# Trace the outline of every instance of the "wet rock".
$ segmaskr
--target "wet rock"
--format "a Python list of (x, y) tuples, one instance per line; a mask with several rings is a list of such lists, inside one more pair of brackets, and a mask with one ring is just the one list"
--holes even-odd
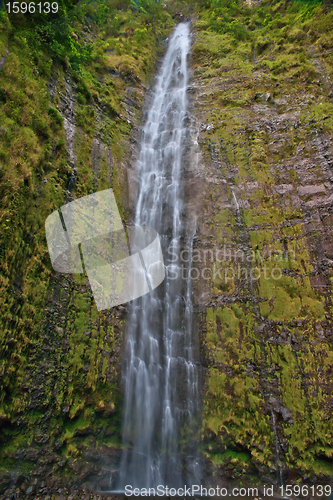
[(289, 424), (293, 423), (293, 418), (292, 414), (288, 408), (283, 406), (281, 402), (276, 397), (272, 396), (269, 399), (269, 404), (273, 411), (274, 411), (281, 414), (284, 421)]
[(39, 454), (38, 450), (35, 448), (30, 448), (26, 450), (25, 451), (24, 456), (25, 460), (30, 461), (37, 461)]
[(295, 189), (293, 184), (279, 184), (281, 185), (273, 186), (272, 187), (272, 191), (281, 195), (284, 195), (289, 192), (294, 190)]
[(56, 332), (59, 336), (63, 336), (64, 332), (64, 329), (58, 326), (55, 326), (55, 330)]
[(324, 184), (319, 184), (321, 185), (312, 185), (300, 186), (297, 191), (298, 191), (298, 194), (302, 197), (306, 196), (310, 196), (321, 193), (326, 193), (326, 189)]
[(1, 56), (0, 59), (0, 72), (3, 68), (6, 60), (6, 57), (5, 56)]
[(10, 474), (5, 472), (6, 473), (0, 472), (0, 493), (2, 493), (6, 491), (10, 484)]

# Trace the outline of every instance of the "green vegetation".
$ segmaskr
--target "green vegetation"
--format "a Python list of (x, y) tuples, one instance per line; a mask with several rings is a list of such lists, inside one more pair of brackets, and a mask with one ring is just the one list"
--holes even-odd
[[(296, 471), (298, 481), (303, 475), (326, 477), (332, 472), (331, 392), (332, 342), (327, 333), (332, 325), (332, 268), (319, 269), (321, 239), (333, 221), (320, 199), (326, 189), (322, 166), (322, 144), (332, 138), (333, 12), (319, 1), (266, 0), (261, 3), (219, 0), (168, 3), (167, 7), (152, 0), (83, 0), (77, 3), (62, 1), (60, 11), (51, 17), (0, 14), (0, 154), (1, 234), (0, 238), (1, 378), (0, 421), (2, 432), (0, 468), (7, 471), (17, 467), (17, 450), (24, 450), (21, 467), (30, 473), (35, 464), (28, 450), (51, 451), (54, 471), (75, 476), (77, 464), (87, 448), (120, 447), (121, 396), (119, 392), (120, 357), (124, 327), (124, 311), (120, 308), (99, 314), (92, 299), (85, 275), (67, 276), (52, 273), (45, 238), (44, 223), (48, 214), (70, 200), (112, 186), (125, 223), (129, 216), (125, 166), (132, 128), (139, 123), (145, 92), (174, 22), (169, 12), (191, 14), (195, 33), (192, 56), (192, 76), (200, 88), (200, 102), (194, 101), (194, 110), (202, 123), (213, 125), (201, 132), (200, 143), (205, 164), (212, 165), (213, 152), (219, 160), (214, 166), (217, 183), (206, 188), (202, 225), (210, 236), (206, 248), (242, 249), (254, 256), (250, 260), (235, 258), (223, 262), (221, 275), (216, 274), (208, 285), (211, 300), (201, 323), (202, 355), (207, 367), (203, 414), (201, 450), (218, 474), (237, 479), (277, 474), (278, 466)], [(321, 185), (319, 194), (300, 189), (307, 185)], [(236, 214), (231, 187), (241, 205)], [(75, 127), (73, 142), (67, 126)]]
[[(327, 267), (322, 275), (318, 265), (321, 234), (315, 222), (304, 224), (305, 216), (314, 221), (316, 208), (323, 218), (328, 216), (320, 198), (300, 186), (324, 183), (323, 168), (317, 156), (321, 146), (318, 137), (332, 137), (333, 130), (331, 97), (333, 12), (319, 2), (264, 1), (259, 5), (254, 2), (227, 2), (214, 0), (199, 2), (195, 44), (193, 48), (193, 68), (195, 84), (200, 88), (200, 106), (195, 107), (201, 123), (210, 124), (209, 130), (201, 132), (201, 145), (205, 163), (211, 165), (213, 151), (215, 174), (233, 187), (241, 208), (237, 217), (230, 192), (224, 185), (207, 184), (202, 223), (217, 249), (227, 248), (235, 256), (210, 267), (222, 269), (211, 281), (212, 306), (207, 309), (202, 328), (203, 355), (208, 365), (203, 424), (203, 450), (220, 475), (234, 478), (255, 476), (257, 471), (278, 475), (278, 467), (297, 470), (300, 480), (303, 474), (330, 475), (333, 440), (329, 417), (330, 383), (332, 344), (329, 339), (331, 308), (329, 279), (314, 276), (332, 277), (332, 269)], [(298, 164), (306, 165), (311, 162), (309, 178)], [(245, 255), (242, 259), (236, 252), (241, 248)], [(229, 460), (235, 452), (234, 464)], [(228, 202), (232, 209), (224, 208)]]
[[(174, 26), (171, 16), (157, 2), (141, 0), (136, 3), (111, 1), (70, 3), (60, 2), (59, 14), (53, 16), (0, 13), (0, 55), (5, 59), (0, 74), (0, 175), (1, 210), (0, 318), (1, 372), (0, 418), (2, 427), (0, 468), (14, 467), (16, 450), (29, 447), (50, 452), (61, 470), (65, 465), (73, 473), (71, 460), (79, 459), (86, 447), (97, 447), (106, 442), (115, 448), (120, 447), (120, 352), (124, 326), (124, 312), (117, 309), (108, 314), (96, 310), (85, 275), (67, 276), (53, 273), (47, 249), (44, 224), (48, 215), (72, 199), (112, 186), (125, 221), (128, 214), (124, 164), (132, 127), (140, 122), (145, 87), (154, 73), (156, 62), (164, 47), (163, 40)], [(74, 141), (65, 130), (68, 123), (75, 127)], [(31, 472), (34, 464), (23, 458), (27, 471)]]

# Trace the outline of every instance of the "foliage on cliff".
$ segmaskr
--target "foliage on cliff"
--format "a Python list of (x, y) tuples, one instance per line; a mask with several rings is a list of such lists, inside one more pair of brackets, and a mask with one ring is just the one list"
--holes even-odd
[(117, 403), (119, 399), (120, 354), (124, 311), (116, 308), (109, 314), (97, 312), (85, 275), (73, 277), (52, 272), (46, 244), (44, 223), (50, 213), (72, 199), (112, 186), (125, 219), (128, 214), (124, 163), (132, 128), (140, 119), (145, 87), (154, 71), (157, 59), (164, 47), (163, 41), (174, 23), (163, 7), (151, 0), (139, 0), (138, 2), (120, 1), (81, 2), (75, 6), (62, 2), (61, 12), (53, 18), (0, 13), (0, 125), (1, 261), (0, 265), (1, 381), (0, 415), (2, 468), (16, 467), (18, 459), (30, 472), (33, 465), (42, 476), (50, 468), (56, 471), (73, 462), (86, 446), (79, 436), (100, 436), (100, 441), (117, 443), (120, 431)]
[[(320, 3), (275, 1), (252, 3), (206, 0), (167, 7), (196, 13), (193, 58), (193, 81), (198, 83), (197, 113), (203, 123), (200, 140), (208, 173), (217, 181), (206, 188), (206, 202), (200, 223), (210, 237), (206, 248), (244, 251), (228, 261), (209, 283), (210, 304), (203, 315), (202, 344), (207, 371), (202, 450), (220, 474), (235, 478), (259, 472), (270, 479), (294, 469), (294, 477), (328, 476), (332, 471), (332, 431), (329, 420), (332, 412), (332, 367), (331, 240), (329, 234), (332, 218), (330, 206), (332, 139), (332, 12)], [(56, 18), (0, 15), (0, 128), (1, 260), (0, 264), (1, 346), (1, 391), (0, 412), (2, 469), (13, 470), (19, 463), (27, 473), (34, 468), (38, 475), (70, 469), (81, 480), (92, 471), (78, 460), (89, 449), (105, 444), (119, 448), (119, 365), (124, 316), (121, 307), (103, 315), (96, 310), (85, 276), (61, 276), (52, 272), (45, 242), (44, 223), (47, 216), (68, 200), (112, 186), (126, 220), (127, 214), (124, 161), (132, 127), (138, 124), (146, 85), (173, 22), (162, 5), (149, 0), (115, 1), (64, 3)], [(233, 192), (241, 208), (237, 212)]]
[(221, 250), (222, 259), (203, 263), (211, 268), (210, 303), (203, 318), (203, 351), (207, 366), (203, 429), (203, 450), (222, 475), (235, 478), (260, 473), (273, 482), (291, 473), (298, 479), (332, 475), (333, 438), (331, 425), (332, 405), (332, 262), (333, 251), (330, 232), (332, 216), (332, 142), (333, 126), (332, 85), (333, 12), (319, 2), (295, 2), (277, 1), (254, 3), (203, 1), (195, 25), (197, 34), (193, 50), (193, 69), (194, 103), (200, 103), (196, 110), (202, 124), (200, 138), (207, 175), (214, 180), (208, 181), (200, 230), (203, 249)]

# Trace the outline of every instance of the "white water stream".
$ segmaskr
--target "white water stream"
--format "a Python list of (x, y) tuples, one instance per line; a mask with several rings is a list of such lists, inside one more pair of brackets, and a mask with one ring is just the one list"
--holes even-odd
[(166, 277), (163, 283), (155, 290), (132, 303), (128, 320), (124, 369), (125, 403), (123, 427), (123, 442), (124, 450), (120, 467), (118, 489), (124, 489), (125, 485), (142, 488), (155, 487), (160, 484), (176, 487), (199, 480), (199, 468), (195, 453), (195, 446), (185, 444), (197, 411), (198, 397), (198, 373), (195, 357), (192, 321), (191, 281), (188, 274), (183, 279), (180, 258), (181, 250), (186, 248), (189, 271), (191, 263), (193, 236), (184, 219), (183, 214), (185, 208), (182, 176), (182, 155), (186, 135), (188, 70), (187, 59), (190, 48), (190, 35), (188, 23), (180, 23), (171, 37), (157, 80), (146, 124), (143, 129), (137, 172), (139, 183), (139, 188), (135, 219), (135, 225), (154, 227), (160, 235), (166, 269)]

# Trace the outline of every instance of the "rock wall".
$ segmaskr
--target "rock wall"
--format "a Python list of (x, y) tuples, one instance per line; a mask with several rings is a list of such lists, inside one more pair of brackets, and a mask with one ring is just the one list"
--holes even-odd
[(332, 220), (333, 183), (332, 100), (331, 84), (332, 70), (330, 27), (333, 15), (319, 7), (310, 11), (302, 4), (294, 5), (282, 2), (272, 2), (255, 8), (241, 7), (237, 18), (244, 31), (223, 25), (218, 11), (199, 12), (194, 24), (193, 73), (190, 91), (200, 129), (198, 141), (202, 154), (201, 195), (192, 273), (195, 284), (195, 301), (201, 313), (202, 359), (206, 370), (202, 429), (203, 449), (207, 462), (206, 472), (213, 483), (239, 479), (275, 482), (300, 480), (311, 482), (327, 480), (332, 473), (332, 311), (332, 269), (333, 261)]
[[(1, 430), (0, 495), (6, 491), (5, 498), (21, 498), (68, 494), (80, 487), (107, 487), (121, 447), (121, 361), (126, 308), (122, 306), (98, 313), (86, 275), (64, 275), (52, 270), (45, 238), (45, 220), (50, 213), (69, 201), (112, 186), (125, 225), (130, 218), (127, 170), (134, 137), (140, 124), (146, 89), (164, 47), (163, 40), (174, 26), (171, 17), (160, 5), (152, 14), (110, 5), (109, 19), (104, 8), (105, 22), (94, 22), (99, 13), (97, 4), (89, 7), (71, 23), (72, 38), (83, 46), (91, 46), (92, 57), (85, 59), (79, 68), (70, 67), (66, 58), (62, 63), (41, 48), (36, 60), (33, 43), (26, 43), (27, 30), (23, 33), (3, 15), (0, 19), (0, 53), (6, 56), (0, 67), (1, 203), (1, 377), (0, 424)], [(117, 29), (113, 26), (115, 14), (118, 22)]]
[[(194, 6), (192, 67), (188, 140), (184, 160), (184, 180), (188, 206), (185, 216), (196, 229), (192, 273), (194, 297), (204, 373), (201, 446), (206, 483), (238, 482), (325, 481), (332, 473), (332, 314), (331, 291), (333, 254), (331, 228), (333, 190), (332, 135), (332, 13), (321, 6), (273, 0), (269, 3), (250, 2), (210, 9), (208, 4)], [(131, 220), (135, 182), (132, 168), (147, 84), (173, 20), (164, 12), (150, 19), (143, 12), (119, 9), (107, 25), (95, 23), (90, 16), (79, 18), (72, 25), (72, 38), (92, 47), (92, 58), (82, 63), (80, 73), (40, 51), (37, 61), (23, 34), (12, 29), (8, 20), (0, 19), (0, 77), (1, 307), (1, 398), (0, 402), (1, 452), (0, 494), (21, 498), (70, 494), (70, 488), (107, 488), (111, 470), (120, 452), (121, 409), (120, 366), (125, 307), (98, 314), (85, 275), (67, 276), (51, 271), (43, 225), (48, 214), (70, 200), (112, 186), (125, 224)], [(87, 498), (89, 492), (81, 492), (72, 498)], [(187, 270), (187, 254), (182, 255)]]

